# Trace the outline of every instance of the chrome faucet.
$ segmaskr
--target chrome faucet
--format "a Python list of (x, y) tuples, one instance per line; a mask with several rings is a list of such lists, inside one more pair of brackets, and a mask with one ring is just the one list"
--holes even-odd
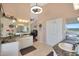
[(76, 46), (77, 48), (77, 44), (79, 44), (79, 43), (74, 43), (76, 44), (73, 44), (72, 50), (75, 50)]

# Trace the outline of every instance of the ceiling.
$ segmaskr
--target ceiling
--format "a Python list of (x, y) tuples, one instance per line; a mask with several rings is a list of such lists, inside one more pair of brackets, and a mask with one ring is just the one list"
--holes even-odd
[(2, 3), (4, 11), (6, 15), (14, 16), (14, 17), (22, 19), (29, 19), (30, 17), (30, 8), (31, 8), (30, 4), (26, 3), (28, 4), (21, 3), (15, 4), (17, 3), (4, 3), (3, 5)]
[[(32, 6), (33, 6), (37, 4), (35, 3), (30, 3), (32, 4), (28, 3), (17, 3), (19, 4), (15, 3), (3, 3), (2, 6), (3, 4), (3, 8), (6, 15), (15, 16), (17, 18), (26, 19), (30, 19), (31, 15), (31, 11), (30, 10)], [(45, 2), (45, 4), (41, 3), (39, 3), (36, 5), (43, 6), (46, 4)]]
[[(79, 10), (75, 11), (73, 7), (73, 4), (71, 3), (66, 4), (68, 3), (57, 3), (43, 4), (39, 4), (41, 3), (37, 4), (40, 5), (43, 9), (42, 15), (41, 13), (38, 17), (39, 20), (47, 20), (51, 18), (60, 17), (66, 18), (68, 17), (72, 18), (70, 17), (76, 17), (77, 16), (78, 18), (79, 14)], [(31, 18), (31, 11), (30, 10), (32, 6), (30, 6), (35, 4), (25, 3), (3, 3), (2, 6), (3, 4), (3, 8), (6, 15), (14, 16), (14, 17), (22, 19), (26, 19), (27, 20)]]

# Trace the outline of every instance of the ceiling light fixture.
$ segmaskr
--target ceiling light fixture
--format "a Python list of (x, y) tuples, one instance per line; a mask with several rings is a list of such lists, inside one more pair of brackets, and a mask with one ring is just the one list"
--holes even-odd
[(17, 20), (12, 20), (13, 23), (17, 22), (15, 21)]
[(16, 26), (24, 26), (24, 24), (19, 24)]
[(36, 2), (35, 7), (34, 5), (31, 9), (31, 12), (34, 14), (39, 14), (43, 12), (41, 11), (43, 11), (41, 7), (40, 8)]
[(77, 18), (77, 21), (79, 21), (79, 18)]
[(79, 9), (79, 3), (73, 3), (74, 9), (77, 10)]

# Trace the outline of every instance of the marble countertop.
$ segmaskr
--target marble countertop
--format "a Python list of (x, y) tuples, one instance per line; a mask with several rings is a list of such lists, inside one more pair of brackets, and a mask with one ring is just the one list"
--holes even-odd
[[(62, 49), (57, 45), (60, 43), (56, 44), (53, 48), (58, 56), (76, 56), (76, 53), (74, 52), (69, 52)], [(60, 42), (61, 43), (64, 41)]]
[(21, 36), (16, 36), (8, 37), (10, 36), (7, 37), (0, 37), (1, 38), (0, 41), (0, 42), (5, 43), (16, 42), (17, 40), (18, 39), (23, 37), (27, 37), (32, 35), (23, 35)]

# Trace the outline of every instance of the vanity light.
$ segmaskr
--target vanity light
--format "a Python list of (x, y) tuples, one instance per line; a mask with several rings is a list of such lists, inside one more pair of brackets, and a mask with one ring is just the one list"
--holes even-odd
[(18, 24), (18, 26), (24, 26), (24, 24)]
[(15, 21), (17, 20), (12, 20), (13, 23), (17, 22)]
[(21, 22), (26, 23), (30, 21), (27, 20), (19, 19), (18, 22)]
[(22, 20), (22, 22), (25, 22), (25, 20)]
[(26, 21), (26, 23), (30, 21), (24, 20), (25, 23)]
[(18, 22), (22, 22), (21, 18), (20, 20), (19, 18)]

